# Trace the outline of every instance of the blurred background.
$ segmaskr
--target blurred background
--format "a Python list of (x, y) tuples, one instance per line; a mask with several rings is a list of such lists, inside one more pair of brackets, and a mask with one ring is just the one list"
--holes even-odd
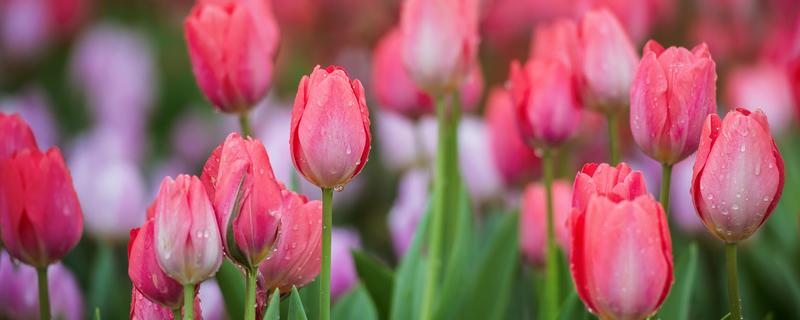
[[(0, 112), (18, 112), (32, 126), (41, 148), (57, 146), (63, 150), (85, 213), (85, 234), (78, 247), (64, 259), (64, 271), (81, 292), (76, 317), (89, 317), (98, 306), (107, 319), (127, 318), (130, 304), (126, 249), (129, 229), (139, 226), (162, 178), (183, 173), (197, 174), (213, 148), (238, 127), (236, 118), (215, 112), (195, 85), (183, 33), (183, 21), (193, 2), (188, 0), (0, 0)], [(795, 0), (481, 0), (481, 74), (475, 75), (466, 103), (471, 105), (460, 128), (460, 163), (475, 209), (483, 217), (518, 208), (521, 189), (539, 176), (534, 154), (522, 168), (510, 169), (507, 160), (520, 154), (503, 154), (497, 120), (487, 109), (508, 99), (501, 93), (512, 59), (526, 59), (534, 26), (559, 18), (577, 18), (588, 9), (606, 6), (616, 14), (639, 48), (650, 38), (667, 45), (692, 47), (706, 41), (717, 64), (719, 113), (737, 105), (765, 110), (786, 162), (786, 187), (782, 201), (763, 229), (740, 249), (741, 283), (748, 317), (798, 320), (800, 311), (800, 247), (797, 234), (800, 203), (800, 151), (796, 94), (800, 89), (788, 74), (790, 60), (800, 55), (799, 2)], [(397, 23), (401, 0), (271, 0), (282, 36), (271, 93), (253, 112), (254, 135), (266, 145), (277, 178), (289, 185), (294, 171), (288, 149), (290, 111), (299, 80), (316, 65), (339, 64), (365, 85), (372, 121), (373, 151), (363, 173), (336, 197), (334, 224), (356, 240), (348, 242), (395, 266), (425, 208), (430, 163), (435, 141), (435, 120), (429, 116), (410, 118), (389, 111), (375, 95), (376, 83), (396, 81), (375, 73), (373, 67), (381, 63), (373, 54), (376, 46)], [(694, 212), (688, 194), (693, 157), (676, 166), (673, 178), (672, 225), (676, 260), (685, 253), (688, 241), (699, 242), (698, 287), (691, 318), (706, 319), (725, 314), (724, 274), (721, 270), (722, 245), (707, 233)], [(559, 174), (570, 185), (575, 173), (584, 162), (606, 161), (605, 121), (599, 116), (587, 116), (580, 136), (561, 154)], [(658, 194), (660, 166), (636, 150), (626, 128), (625, 161), (645, 173), (651, 193)], [(203, 286), (207, 300), (221, 302), (213, 283)], [(319, 190), (301, 181), (301, 191), (311, 198), (320, 198)], [(0, 298), (13, 287), (0, 280)], [(223, 318), (221, 309), (207, 314), (206, 319)], [(0, 318), (12, 315), (0, 301)], [(526, 171), (523, 180), (508, 170)], [(519, 265), (521, 276), (531, 267)]]

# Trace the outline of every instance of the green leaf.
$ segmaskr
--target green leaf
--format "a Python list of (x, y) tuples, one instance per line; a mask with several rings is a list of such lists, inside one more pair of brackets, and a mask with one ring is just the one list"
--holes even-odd
[(275, 289), (274, 293), (273, 293), (268, 306), (264, 315), (263, 320), (280, 320), (280, 293), (279, 289)]
[(249, 262), (241, 251), (235, 240), (233, 228), (234, 223), (241, 211), (241, 200), (243, 196), (243, 192), (242, 188), (245, 178), (244, 174), (237, 188), (235, 199), (231, 211), (228, 216), (226, 237), (227, 249), (229, 255), (233, 260), (252, 267)]
[(303, 305), (296, 287), (293, 286), (291, 294), (289, 298), (289, 307), (287, 317), (287, 319), (292, 320), (307, 320), (307, 318)]
[(299, 290), (301, 300), (303, 304), (306, 314), (309, 319), (318, 319), (319, 315), (319, 310), (320, 296), (319, 292), (320, 284), (319, 276), (317, 276), (314, 281), (309, 283)]
[(110, 244), (104, 243), (98, 243), (98, 252), (95, 258), (91, 276), (90, 298), (91, 304), (103, 310), (113, 310), (113, 301), (109, 301), (112, 296), (117, 285), (117, 278), (114, 272), (115, 268), (114, 257), (114, 249)]
[(375, 306), (381, 319), (388, 319), (391, 305), (391, 299), (394, 283), (394, 275), (391, 270), (382, 263), (362, 252), (354, 251), (352, 253), (356, 269), (359, 276), (360, 280)]
[(721, 318), (721, 320), (729, 320), (731, 319), (731, 315), (732, 314), (728, 313), (726, 315)]
[(472, 267), (476, 251), (475, 248), (473, 235), (476, 231), (474, 227), (473, 219), (468, 194), (462, 187), (459, 199), (458, 218), (456, 222), (455, 231), (453, 241), (452, 250), (447, 258), (445, 270), (441, 289), (436, 310), (437, 318), (450, 318), (457, 309), (452, 307), (463, 301), (466, 292), (463, 290), (464, 284), (470, 282), (471, 278), (470, 273), (474, 272)]
[(395, 284), (393, 289), (390, 319), (399, 320), (413, 319), (417, 318), (420, 313), (422, 296), (421, 289), (423, 287), (426, 274), (425, 268), (427, 264), (421, 256), (421, 248), (427, 236), (430, 214), (430, 205), (429, 205), (418, 226), (411, 245), (399, 265), (396, 273)]
[(216, 275), (216, 279), (221, 291), (227, 313), (229, 319), (243, 319), (242, 305), (244, 304), (244, 293), (245, 289), (244, 280), (244, 276), (237, 267), (232, 264), (228, 259), (224, 259), (220, 268)]
[(94, 315), (94, 319), (97, 320), (101, 320), (101, 316), (100, 309), (96, 307), (95, 310)]
[(567, 320), (586, 319), (590, 319), (590, 314), (585, 307), (583, 303), (576, 292), (572, 290), (569, 295), (561, 306), (560, 311), (558, 318), (560, 320)]
[(696, 243), (691, 243), (688, 248), (687, 252), (683, 254), (675, 270), (675, 281), (670, 293), (659, 312), (662, 319), (669, 319), (686, 320), (691, 319), (692, 296), (695, 289), (698, 259), (698, 248)]
[(352, 290), (347, 294), (339, 299), (332, 311), (332, 318), (337, 320), (342, 319), (376, 320), (379, 319), (377, 310), (375, 305), (371, 299), (369, 294), (363, 285), (359, 285)]

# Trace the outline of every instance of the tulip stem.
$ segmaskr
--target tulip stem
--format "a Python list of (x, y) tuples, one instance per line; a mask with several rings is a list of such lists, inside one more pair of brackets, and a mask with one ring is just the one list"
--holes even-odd
[(247, 112), (243, 112), (239, 114), (239, 121), (242, 134), (243, 137), (246, 138), (251, 135), (251, 129), (250, 125), (249, 116)]
[(51, 319), (50, 314), (49, 291), (47, 273), (47, 266), (42, 267), (37, 267), (37, 273), (38, 287), (39, 299), (40, 319), (44, 320), (47, 319), (47, 320)]
[(173, 319), (181, 319), (181, 309), (179, 306), (178, 308), (172, 309), (173, 317)]
[(245, 320), (255, 320), (256, 298), (256, 283), (257, 267), (246, 269), (246, 284), (245, 301), (244, 310)]
[(612, 111), (607, 114), (608, 138), (609, 145), (610, 165), (616, 165), (619, 161), (618, 138), (618, 115)]
[(333, 189), (329, 188), (322, 188), (323, 201), (322, 252), (322, 257), (320, 295), (320, 320), (330, 320), (330, 295), (331, 273), (331, 237), (332, 219)]
[(183, 286), (183, 296), (184, 300), (183, 313), (183, 320), (194, 320), (194, 300), (195, 284), (188, 284)]
[(546, 194), (546, 213), (547, 235), (546, 267), (545, 288), (543, 298), (542, 318), (546, 320), (556, 319), (558, 312), (559, 297), (558, 288), (559, 273), (557, 260), (558, 256), (557, 248), (555, 244), (554, 233), (554, 220), (553, 197), (552, 187), (554, 171), (553, 156), (553, 152), (550, 148), (545, 148), (542, 157), (544, 186)]
[(727, 270), (728, 295), (729, 297), (731, 320), (742, 320), (742, 308), (738, 288), (737, 256), (737, 243), (726, 243), (725, 246)]
[(662, 165), (662, 174), (660, 194), (660, 201), (662, 206), (665, 213), (669, 218), (669, 209), (670, 193), (671, 179), (672, 165), (664, 163)]

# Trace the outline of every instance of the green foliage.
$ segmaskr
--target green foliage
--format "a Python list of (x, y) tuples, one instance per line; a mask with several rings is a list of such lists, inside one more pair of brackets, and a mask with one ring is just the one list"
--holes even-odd
[(394, 284), (394, 274), (390, 269), (380, 262), (362, 252), (353, 251), (352, 254), (359, 277), (366, 291), (377, 309), (381, 319), (388, 319), (389, 315), (392, 295)]
[(263, 320), (280, 320), (280, 293), (279, 289), (275, 289), (271, 297), (268, 305), (264, 314)]
[(695, 289), (697, 268), (698, 252), (697, 244), (692, 242), (689, 246), (688, 251), (683, 254), (677, 262), (675, 270), (675, 282), (671, 290), (670, 294), (665, 301), (659, 313), (663, 319), (672, 319), (683, 320), (694, 319), (691, 315), (692, 299)]
[(289, 306), (286, 319), (291, 320), (307, 320), (307, 318), (303, 305), (296, 287), (293, 287), (289, 299)]
[(359, 285), (351, 290), (347, 294), (340, 298), (333, 308), (332, 319), (337, 320), (341, 319), (344, 320), (352, 319), (369, 320), (375, 320), (379, 319), (378, 312), (375, 305), (371, 299), (369, 294), (363, 285)]

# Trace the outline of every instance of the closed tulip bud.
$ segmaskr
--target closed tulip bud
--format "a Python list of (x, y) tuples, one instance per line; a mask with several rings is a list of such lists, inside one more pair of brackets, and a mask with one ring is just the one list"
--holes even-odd
[[(546, 225), (546, 199), (544, 186), (540, 184), (531, 184), (526, 188), (522, 199), (521, 210), (520, 237), (520, 245), (523, 255), (528, 263), (535, 266), (544, 266), (547, 251), (546, 242), (547, 234)], [(571, 211), (572, 190), (566, 181), (554, 181), (553, 186), (553, 200), (555, 233), (557, 242), (565, 252), (569, 252), (569, 236), (566, 224)]]
[(37, 148), (37, 144), (35, 138), (31, 129), (25, 121), (17, 114), (7, 114), (0, 112), (0, 136), (2, 136), (2, 142), (0, 142), (0, 158), (10, 157), (11, 156), (18, 151), (27, 148)]
[(77, 196), (73, 186), (71, 177), (58, 148), (52, 148), (44, 153), (33, 147), (18, 152), (9, 158), (0, 159), (0, 234), (6, 249), (12, 257), (37, 268), (45, 267), (63, 258), (79, 242), (83, 229), (83, 216)]
[(507, 185), (517, 183), (531, 177), (538, 168), (540, 161), (531, 148), (527, 146), (520, 136), (517, 127), (514, 106), (509, 92), (499, 86), (491, 90), (489, 94), (485, 116), (492, 154), (494, 162)]
[(403, 63), (414, 81), (428, 93), (436, 94), (458, 88), (472, 67), (477, 55), (479, 39), (478, 30), (478, 3), (474, 0), (408, 0), (402, 4), (400, 22), (403, 38)]
[(270, 5), (270, 1), (258, 0), (202, 0), (197, 2), (184, 23), (185, 34), (194, 74), (200, 89), (216, 108), (223, 112), (234, 113), (246, 112), (265, 96), (271, 84), (274, 58), (278, 49), (279, 33)]
[(293, 286), (301, 287), (309, 283), (319, 274), (321, 266), (322, 210), (322, 204), (318, 201), (309, 201), (303, 196), (284, 190), (284, 204), (287, 209), (281, 217), (282, 230), (274, 251), (259, 267), (258, 285), (262, 293), (271, 293), (277, 288), (282, 293), (289, 293)]
[(706, 116), (716, 111), (716, 79), (715, 64), (705, 44), (700, 44), (690, 51), (684, 48), (671, 47), (666, 50), (654, 41), (650, 41), (645, 45), (642, 59), (637, 68), (630, 94), (630, 124), (634, 139), (641, 149), (650, 157), (665, 164), (674, 164), (685, 158), (697, 149), (703, 122)]
[(208, 195), (214, 206), (217, 224), (226, 253), (236, 262), (248, 268), (254, 268), (270, 254), (276, 239), (283, 207), (281, 192), (282, 186), (276, 180), (265, 147), (260, 141), (250, 138), (244, 139), (237, 133), (231, 133), (222, 145), (216, 148), (206, 163), (201, 177)]
[(693, 172), (691, 195), (700, 218), (710, 232), (725, 242), (733, 243), (749, 238), (766, 220), (775, 208), (782, 194), (784, 183), (784, 166), (782, 158), (770, 132), (766, 116), (760, 111), (753, 112), (740, 108), (728, 113), (722, 121), (715, 113), (708, 116), (703, 127), (700, 144)]
[(582, 82), (584, 86), (584, 94), (587, 100), (587, 106), (606, 113), (614, 112), (627, 107), (629, 100), (630, 88), (639, 58), (630, 39), (618, 20), (610, 11), (603, 9), (586, 13), (581, 24), (581, 64)]
[(647, 194), (646, 182), (641, 172), (632, 170), (626, 163), (620, 163), (614, 167), (604, 163), (590, 163), (585, 165), (577, 174), (574, 181), (573, 190), (572, 207), (579, 211), (583, 211), (587, 208), (589, 200), (595, 195), (604, 196), (616, 200), (632, 200), (642, 195)]
[(212, 205), (201, 182), (196, 176), (179, 175), (174, 181), (171, 177), (165, 177), (161, 184), (160, 189), (154, 204), (154, 225), (155, 247), (158, 262), (164, 272), (184, 286), (198, 283), (214, 275), (222, 262), (222, 246)]
[(536, 59), (528, 62), (523, 66), (516, 61), (511, 64), (510, 87), (511, 95), (517, 111), (518, 126), (523, 138), (528, 145), (554, 147), (562, 144), (572, 137), (576, 132), (581, 114), (582, 102), (572, 72), (572, 68), (558, 59)]
[(602, 319), (644, 319), (656, 312), (666, 297), (673, 283), (673, 261), (670, 235), (665, 214), (660, 204), (646, 193), (633, 200), (622, 199), (618, 200), (602, 196), (594, 196), (590, 199), (586, 210), (572, 217), (570, 229), (571, 238), (570, 269), (579, 296), (589, 310)]
[(305, 76), (301, 79), (293, 107), (290, 141), (291, 153), (295, 167), (308, 181), (322, 188), (341, 188), (360, 172), (367, 160), (369, 154), (371, 137), (369, 116), (363, 87), (358, 80), (351, 80), (343, 68), (332, 66), (322, 69), (317, 65), (310, 76)]
[[(139, 228), (132, 229), (130, 232), (130, 240), (128, 244), (128, 274), (135, 290), (148, 299), (160, 305), (164, 306), (169, 310), (181, 307), (183, 302), (182, 287), (180, 283), (170, 277), (163, 271), (159, 265), (155, 248), (154, 227), (154, 221), (150, 219)], [(148, 211), (151, 215), (155, 207), (152, 207)]]

